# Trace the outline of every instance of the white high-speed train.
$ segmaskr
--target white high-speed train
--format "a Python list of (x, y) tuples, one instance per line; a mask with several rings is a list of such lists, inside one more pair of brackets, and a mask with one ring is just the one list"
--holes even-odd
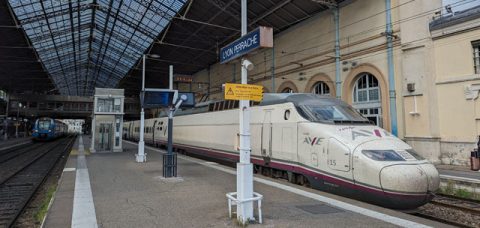
[[(310, 94), (265, 94), (262, 103), (251, 107), (251, 161), (256, 172), (272, 176), (285, 178), (294, 183), (307, 184), (317, 189), (361, 200), (394, 209), (412, 209), (429, 202), (439, 187), (439, 173), (433, 165), (420, 156), (407, 144), (383, 129), (372, 124), (349, 105), (335, 98)], [(239, 158), (238, 102), (230, 101), (220, 101), (207, 104), (177, 115), (174, 120), (173, 139), (175, 149), (186, 153), (220, 161), (236, 162)], [(167, 138), (167, 117), (147, 119), (145, 123), (145, 143), (157, 146), (165, 145)], [(139, 140), (139, 121), (124, 122), (124, 138), (131, 140)]]

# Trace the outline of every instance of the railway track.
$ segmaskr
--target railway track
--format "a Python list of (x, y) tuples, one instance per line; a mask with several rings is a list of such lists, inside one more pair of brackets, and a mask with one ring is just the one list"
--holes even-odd
[[(9, 168), (14, 166), (18, 166), (20, 164), (15, 164), (15, 165), (10, 162), (14, 162), (17, 163), (22, 160), (21, 158), (25, 157), (27, 158), (31, 156), (32, 156), (31, 152), (39, 152), (44, 148), (51, 144), (29, 144), (22, 147), (11, 149), (6, 151), (0, 152), (0, 165), (2, 165), (2, 167), (7, 167)], [(0, 174), (0, 183), (2, 182), (1, 180), (3, 175)], [(4, 168), (3, 168), (2, 170), (8, 170)]]
[(32, 147), (28, 146), (29, 152), (25, 152), (18, 156), (10, 158), (7, 162), (0, 163), (1, 168), (0, 177), (0, 228), (9, 227), (13, 226), (16, 220), (42, 183), (46, 178), (61, 156), (72, 147), (75, 137), (69, 137), (60, 139), (56, 141), (40, 144), (33, 144), (37, 147)]
[(444, 195), (437, 195), (433, 201), (430, 203), (437, 205), (463, 211), (467, 213), (475, 214), (480, 216), (480, 201), (473, 200), (463, 199), (456, 197), (451, 197)]
[(0, 164), (5, 165), (1, 163), (3, 163), (8, 161), (12, 159), (17, 157), (22, 156), (26, 153), (30, 151), (35, 150), (35, 148), (37, 148), (41, 146), (43, 146), (46, 144), (35, 144), (31, 143), (33, 144), (29, 144), (12, 148), (6, 150), (0, 151)]
[(429, 203), (419, 208), (413, 215), (414, 215), (428, 219), (438, 221), (447, 224), (459, 227), (480, 227), (480, 201), (474, 200), (464, 199), (456, 197), (439, 194)]

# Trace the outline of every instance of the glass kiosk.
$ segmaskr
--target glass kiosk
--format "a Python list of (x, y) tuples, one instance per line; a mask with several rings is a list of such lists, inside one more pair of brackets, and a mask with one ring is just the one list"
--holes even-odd
[(95, 88), (94, 103), (94, 110), (92, 120), (92, 138), (90, 152), (122, 152), (122, 138), (124, 107), (124, 89)]

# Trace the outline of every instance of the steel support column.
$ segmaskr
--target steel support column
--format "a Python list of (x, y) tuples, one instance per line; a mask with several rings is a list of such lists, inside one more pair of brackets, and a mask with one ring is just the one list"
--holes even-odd
[[(168, 107), (168, 121), (167, 132), (168, 136), (167, 141), (167, 154), (163, 156), (164, 162), (163, 160), (164, 168), (164, 174), (163, 174), (165, 178), (169, 178), (176, 177), (177, 175), (177, 170), (176, 153), (173, 153), (173, 120), (174, 114), (176, 110), (179, 106), (178, 107), (174, 106), (177, 104), (172, 104), (172, 105)], [(173, 65), (169, 65), (169, 90), (173, 91)], [(180, 98), (176, 99), (179, 100)], [(173, 101), (176, 102), (178, 101)]]
[(391, 0), (385, 0), (386, 14), (386, 27), (387, 49), (388, 73), (389, 88), (390, 108), (391, 131), (393, 135), (398, 136), (397, 121), (396, 97), (395, 82), (394, 72), (393, 51), (393, 36), (391, 18)]
[(339, 23), (340, 25), (339, 18), (339, 8), (340, 7), (336, 6), (333, 11), (335, 28), (335, 66), (336, 86), (336, 98), (341, 100), (342, 96), (342, 83), (340, 65), (340, 32)]
[(8, 118), (8, 114), (10, 102), (10, 97), (9, 93), (6, 93), (6, 110), (4, 124), (4, 140), (8, 140), (8, 133), (7, 128), (8, 130), (8, 124), (7, 120)]
[(272, 86), (271, 93), (275, 93), (275, 48), (273, 44), (272, 51), (272, 58), (271, 75), (271, 79), (272, 81), (271, 80)]

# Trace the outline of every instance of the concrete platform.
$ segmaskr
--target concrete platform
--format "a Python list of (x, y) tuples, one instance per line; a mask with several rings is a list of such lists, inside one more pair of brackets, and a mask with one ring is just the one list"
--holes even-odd
[[(179, 155), (178, 160), (178, 172), (180, 178), (168, 180), (162, 178), (161, 150), (147, 147), (147, 163), (135, 163), (136, 144), (124, 141), (125, 153), (99, 153), (86, 155), (86, 164), (81, 163), (84, 152), (81, 148), (77, 149), (79, 156), (72, 154), (68, 161), (52, 205), (45, 220), (44, 227), (112, 227), (233, 227), (237, 226), (234, 220), (228, 218), (227, 202), (225, 193), (235, 191), (236, 182), (233, 168), (206, 161)], [(257, 192), (264, 195), (263, 206), (263, 224), (254, 224), (250, 227), (365, 227), (448, 227), (443, 224), (430, 221), (399, 212), (375, 206), (291, 184), (285, 181), (260, 176), (256, 176), (254, 185)], [(78, 172), (88, 168), (89, 183), (78, 184), (79, 178), (84, 179)], [(89, 202), (88, 189), (91, 189), (92, 201), (94, 208), (88, 209), (88, 205), (78, 206), (79, 202)], [(84, 148), (88, 148), (89, 137), (83, 136)], [(96, 220), (97, 224), (86, 223)], [(77, 194), (82, 190), (85, 194)], [(83, 207), (84, 211), (78, 209)]]
[(440, 174), (440, 178), (441, 182), (440, 185), (443, 191), (448, 194), (456, 194), (456, 192), (461, 192), (464, 197), (468, 197), (478, 199), (480, 198), (480, 172), (470, 170), (469, 167), (448, 165), (436, 165), (437, 168)]
[[(0, 140), (0, 152), (1, 150), (5, 150), (18, 146), (25, 145), (31, 143), (32, 143), (32, 141), (31, 137), (23, 137), (21, 138), (10, 138), (6, 140)], [(0, 139), (3, 139), (1, 136)]]
[(441, 175), (448, 176), (452, 176), (464, 178), (467, 178), (480, 181), (480, 171), (473, 171), (468, 167), (463, 166), (445, 165), (436, 165), (436, 167)]

